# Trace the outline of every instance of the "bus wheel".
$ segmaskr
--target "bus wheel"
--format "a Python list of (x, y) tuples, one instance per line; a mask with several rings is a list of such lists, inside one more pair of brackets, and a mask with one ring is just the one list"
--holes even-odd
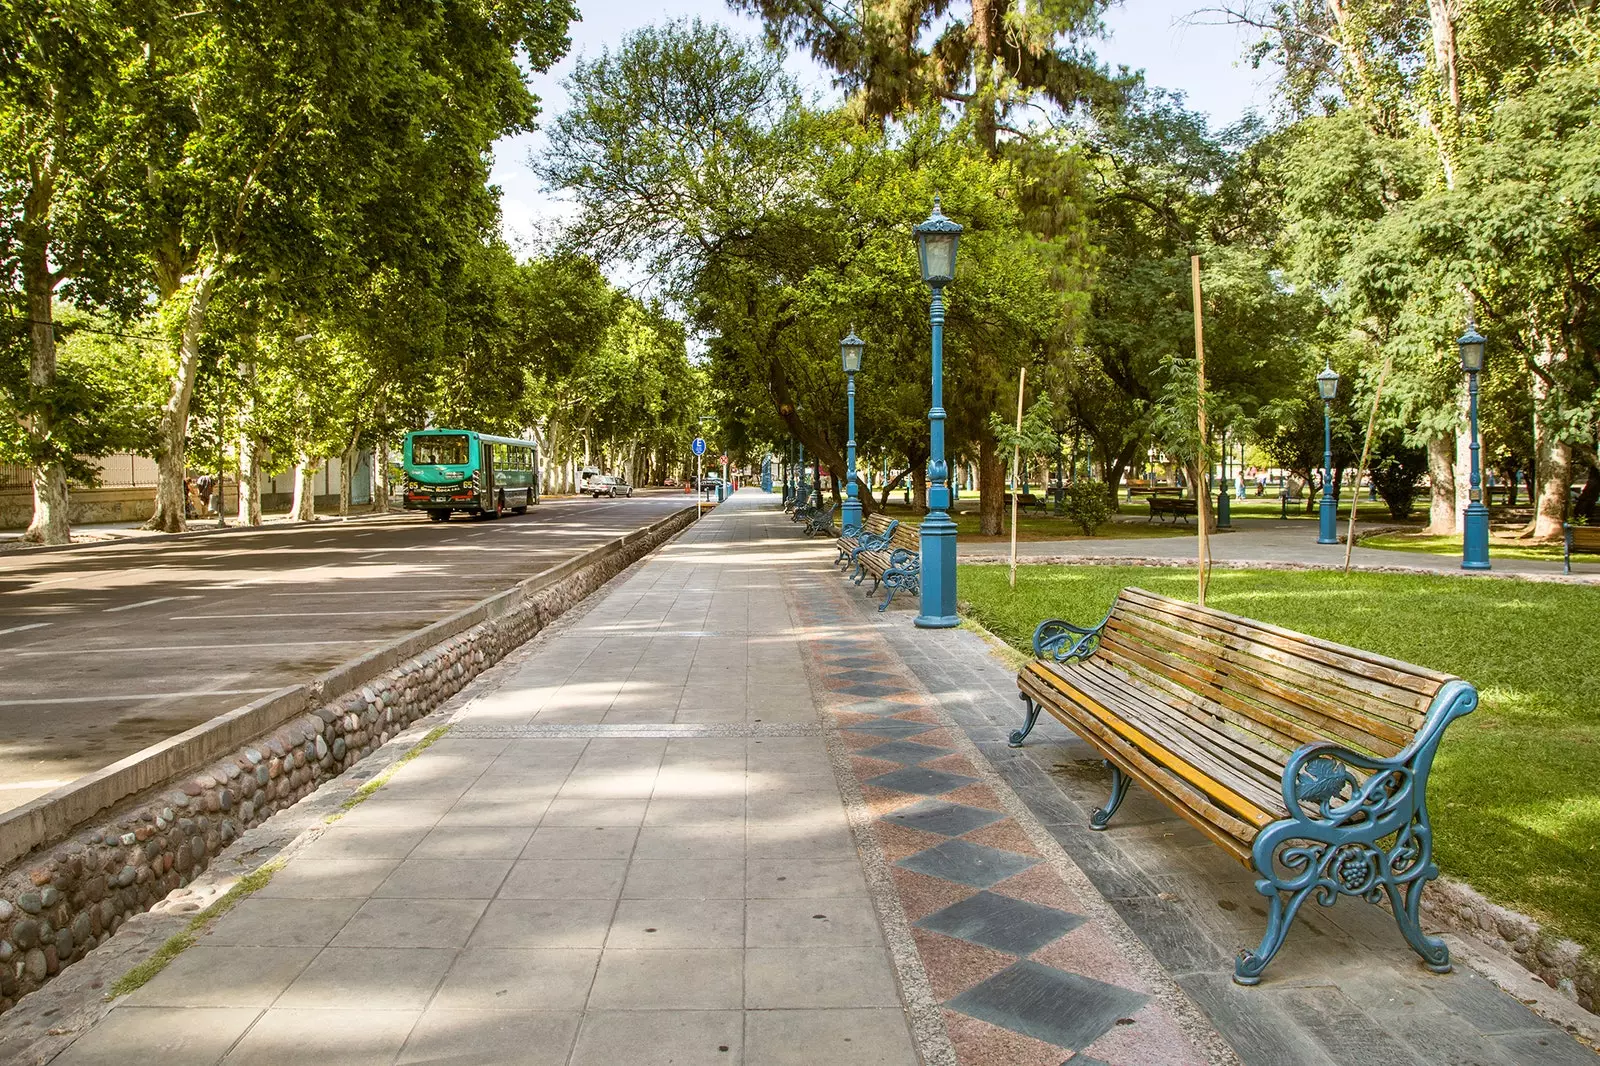
[(450, 512), (447, 510), (430, 510), (428, 513), (431, 521), (438, 522), (447, 522), (450, 518)]
[(490, 519), (498, 519), (503, 516), (505, 508), (505, 502), (503, 490), (497, 495), (493, 510), (489, 514)]

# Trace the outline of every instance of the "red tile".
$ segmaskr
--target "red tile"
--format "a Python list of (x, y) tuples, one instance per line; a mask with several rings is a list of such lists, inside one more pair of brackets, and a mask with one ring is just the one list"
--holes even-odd
[(1101, 1059), (1111, 1066), (1204, 1066), (1207, 1060), (1169, 1013), (1157, 1002), (1147, 1004), (1131, 1016), (1131, 1024), (1118, 1024), (1080, 1053), (1086, 1056)]
[[(879, 818), (922, 801), (927, 797), (904, 793), (867, 784), (863, 784), (861, 788), (863, 799), (871, 814)], [(874, 762), (878, 760), (862, 760), (851, 761)]]
[(862, 781), (898, 770), (902, 768), (901, 764), (893, 761), (853, 755), (850, 760), (852, 770), (857, 778)]
[(991, 825), (965, 834), (962, 839), (975, 843), (1036, 857), (1039, 853), (1019, 826), (1012, 819), (1008, 818)]
[[(1041, 864), (1000, 882), (991, 887), (990, 891), (1018, 899), (1075, 913), (1083, 913), (1084, 908), (1079, 897), (1063, 883), (1059, 875), (1047, 865)], [(973, 833), (964, 838), (971, 840), (977, 839), (978, 833)]]
[(997, 811), (1004, 809), (994, 791), (987, 785), (975, 783), (945, 794), (939, 798), (947, 801)]
[(872, 829), (889, 861), (893, 862), (944, 842), (947, 838), (940, 835), (881, 820), (873, 823)]
[(924, 767), (950, 773), (963, 775), (971, 777), (976, 775), (976, 769), (969, 758), (955, 753), (920, 764)]
[(1126, 954), (1097, 923), (1089, 921), (1035, 952), (1031, 957), (1035, 961), (1055, 968), (1148, 994), (1154, 991), (1139, 975), (1126, 958)]
[(944, 1018), (946, 1029), (961, 1066), (1060, 1066), (1070, 1053), (1061, 1048), (944, 1008), (941, 1012)]
[(912, 934), (935, 998), (940, 1001), (946, 1001), (975, 985), (997, 974), (1017, 961), (1014, 956), (928, 930), (913, 928)]
[(893, 868), (891, 873), (908, 922), (914, 922), (976, 894), (976, 890), (957, 883), (899, 868)]

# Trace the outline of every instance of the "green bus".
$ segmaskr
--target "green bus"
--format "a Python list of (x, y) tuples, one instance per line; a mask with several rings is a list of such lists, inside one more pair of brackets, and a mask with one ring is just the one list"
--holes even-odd
[(404, 509), (427, 511), (433, 521), (448, 521), (453, 511), (499, 518), (507, 509), (520, 515), (539, 500), (538, 447), (536, 442), (488, 435), (466, 430), (440, 428), (410, 432), (404, 437), (402, 458), (405, 476)]

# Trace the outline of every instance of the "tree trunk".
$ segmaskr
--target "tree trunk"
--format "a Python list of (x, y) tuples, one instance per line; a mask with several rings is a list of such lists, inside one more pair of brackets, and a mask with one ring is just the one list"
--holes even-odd
[(260, 440), (252, 436), (247, 430), (239, 436), (238, 505), (238, 521), (240, 525), (257, 526), (262, 525), (260, 471), (262, 446)]
[(315, 501), (314, 480), (317, 464), (315, 459), (303, 456), (294, 467), (295, 485), (291, 515), (293, 521), (310, 522), (315, 520)]
[(1455, 479), (1453, 465), (1455, 442), (1453, 436), (1441, 435), (1430, 440), (1427, 445), (1428, 470), (1430, 481), (1430, 523), (1426, 532), (1436, 535), (1452, 535), (1457, 532), (1455, 508)]
[[(1546, 376), (1535, 372), (1532, 376), (1537, 485), (1533, 539), (1540, 542), (1555, 542), (1563, 538), (1562, 526), (1567, 518), (1568, 493), (1572, 478), (1572, 459), (1570, 445), (1558, 437), (1552, 424), (1556, 420), (1548, 417), (1548, 409), (1557, 402)], [(1536, 362), (1547, 371), (1558, 361), (1558, 354), (1546, 336), (1536, 339)]]
[(52, 392), (56, 382), (57, 358), (53, 319), (53, 293), (56, 282), (49, 265), (50, 221), (54, 187), (54, 162), (48, 151), (24, 204), (23, 277), (30, 325), (29, 409), (23, 420), (32, 457), (34, 504), (32, 519), (22, 538), (28, 542), (54, 545), (70, 543), (67, 484), (64, 464), (50, 455), (56, 445), (52, 437), (55, 413)]
[(925, 463), (913, 466), (911, 471), (912, 489), (912, 504), (914, 511), (920, 514), (924, 514), (928, 511), (927, 498), (927, 490), (928, 482)]
[(178, 533), (185, 529), (185, 504), (186, 446), (189, 411), (208, 306), (217, 282), (216, 265), (207, 265), (196, 278), (181, 337), (176, 371), (172, 381), (169, 398), (162, 410), (158, 426), (158, 480), (154, 514), (144, 528)]
[(1459, 403), (1461, 420), (1461, 427), (1455, 438), (1455, 471), (1459, 472), (1455, 480), (1454, 505), (1454, 519), (1457, 530), (1464, 530), (1466, 511), (1471, 501), (1471, 440), (1469, 400), (1464, 389)]
[(359, 458), (357, 450), (361, 436), (359, 427), (352, 435), (350, 442), (343, 454), (340, 467), (341, 475), (338, 497), (338, 513), (342, 516), (348, 516), (351, 503), (351, 488), (354, 470)]
[(1573, 503), (1572, 518), (1583, 518), (1591, 524), (1595, 522), (1597, 503), (1600, 503), (1600, 466), (1585, 462), (1586, 472), (1584, 486)]
[(985, 432), (979, 436), (979, 535), (998, 536), (1004, 532), (1005, 494), (1005, 470), (996, 441), (990, 433)]

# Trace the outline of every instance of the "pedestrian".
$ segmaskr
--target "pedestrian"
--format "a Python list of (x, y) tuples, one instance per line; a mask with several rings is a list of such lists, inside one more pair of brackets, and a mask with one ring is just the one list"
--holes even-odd
[(186, 518), (192, 519), (198, 517), (198, 492), (191, 478), (185, 477), (183, 484)]
[(212, 508), (212, 491), (216, 481), (208, 472), (196, 479), (195, 486), (202, 509), (202, 514), (210, 516)]

